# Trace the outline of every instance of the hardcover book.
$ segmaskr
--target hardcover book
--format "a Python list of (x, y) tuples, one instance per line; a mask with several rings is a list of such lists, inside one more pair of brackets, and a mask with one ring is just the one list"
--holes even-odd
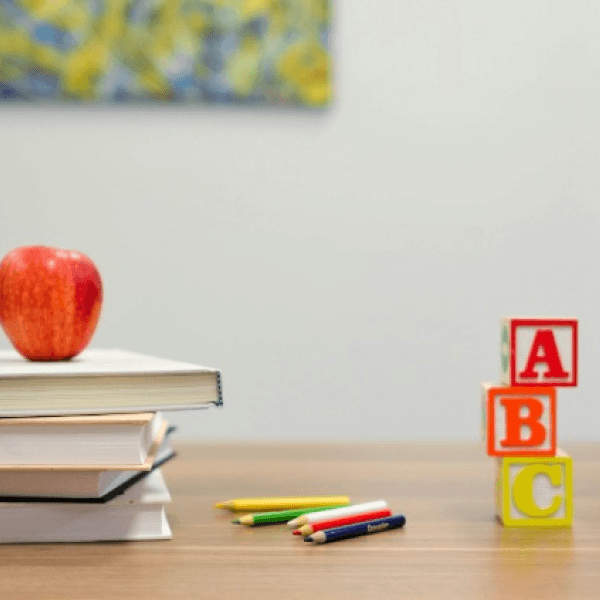
[[(81, 417), (62, 417), (0, 419), (0, 435), (2, 439), (0, 446), (0, 456), (4, 462), (0, 462), (0, 472), (28, 470), (33, 471), (64, 470), (150, 470), (167, 431), (168, 424), (159, 412), (155, 415), (128, 415), (124, 418), (120, 415)], [(129, 441), (123, 432), (109, 432), (107, 426), (99, 426), (106, 439), (83, 429), (93, 430), (94, 426), (78, 424), (88, 421), (130, 420), (130, 418), (151, 418), (137, 435), (129, 435)], [(18, 425), (24, 420), (28, 422), (35, 421), (36, 425)], [(60, 425), (53, 425), (54, 420), (59, 420)], [(72, 434), (68, 433), (69, 428), (73, 428)]]
[(67, 361), (35, 362), (26, 360), (15, 351), (0, 351), (0, 417), (151, 412), (162, 410), (193, 409), (222, 404), (221, 379), (220, 370), (119, 350), (99, 350), (89, 349)]
[(30, 503), (24, 502), (0, 503), (0, 543), (49, 542), (83, 542), (131, 540), (170, 539), (172, 535), (166, 516), (165, 506), (171, 499), (160, 470), (156, 469), (128, 489), (124, 494), (105, 504), (62, 503)]
[(90, 465), (134, 465), (140, 468), (146, 463), (151, 453), (155, 453), (161, 443), (167, 428), (166, 422), (160, 413), (147, 413), (73, 416), (7, 418), (0, 419), (0, 466), (19, 465), (69, 465), (73, 466)]

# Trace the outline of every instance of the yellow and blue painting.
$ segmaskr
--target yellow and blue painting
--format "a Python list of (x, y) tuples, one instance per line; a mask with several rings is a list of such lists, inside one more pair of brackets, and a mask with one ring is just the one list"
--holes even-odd
[(298, 105), (319, 108), (328, 107), (332, 98), (330, 36), (332, 0), (0, 0), (0, 101), (35, 102), (160, 102)]

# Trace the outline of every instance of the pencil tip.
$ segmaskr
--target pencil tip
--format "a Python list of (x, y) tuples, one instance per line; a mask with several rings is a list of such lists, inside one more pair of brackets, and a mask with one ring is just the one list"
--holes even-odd
[(312, 542), (313, 540), (312, 536), (308, 536), (304, 537), (304, 542)]
[(241, 524), (241, 523), (240, 519), (235, 519), (231, 521), (233, 522), (231, 523), (236, 524)]
[(293, 535), (301, 535), (301, 532), (299, 530), (295, 530), (291, 533), (293, 533)]
[(218, 502), (214, 504), (215, 509), (216, 508), (224, 508), (225, 504), (222, 502)]

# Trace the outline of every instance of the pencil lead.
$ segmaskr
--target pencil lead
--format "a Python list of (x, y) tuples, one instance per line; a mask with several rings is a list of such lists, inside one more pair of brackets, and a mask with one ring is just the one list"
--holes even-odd
[(241, 524), (241, 522), (239, 518), (235, 518), (237, 519), (232, 520), (232, 523), (235, 524)]
[(293, 535), (301, 535), (301, 532), (299, 530), (295, 530), (291, 533), (293, 533)]
[(312, 542), (313, 540), (312, 536), (308, 536), (304, 537), (304, 542)]

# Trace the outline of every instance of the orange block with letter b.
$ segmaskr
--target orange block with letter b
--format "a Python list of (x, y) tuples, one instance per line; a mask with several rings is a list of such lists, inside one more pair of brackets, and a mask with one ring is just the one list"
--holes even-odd
[(573, 515), (573, 473), (572, 458), (559, 450), (555, 457), (504, 457), (498, 458), (496, 482), (496, 504), (497, 514), (503, 525), (510, 527), (568, 527), (572, 525)]
[(487, 387), (487, 408), (486, 412), (487, 432), (487, 453), (492, 456), (554, 456), (556, 452), (556, 392), (554, 388), (544, 387)]

